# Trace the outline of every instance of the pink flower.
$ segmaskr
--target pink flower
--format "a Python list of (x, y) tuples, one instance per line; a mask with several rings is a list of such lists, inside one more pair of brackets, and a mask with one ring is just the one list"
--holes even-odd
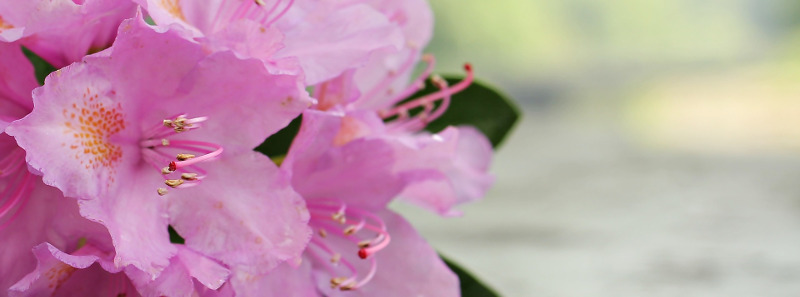
[(35, 90), (33, 95), (35, 108), (31, 114), (9, 126), (8, 131), (26, 151), (29, 165), (43, 174), (43, 181), (62, 190), (66, 196), (78, 198), (82, 215), (107, 226), (116, 249), (114, 264), (118, 267), (131, 265), (155, 277), (168, 266), (177, 249), (168, 241), (167, 226), (172, 225), (186, 240), (186, 246), (221, 263), (254, 273), (264, 273), (287, 259), (297, 257), (308, 240), (307, 213), (299, 196), (294, 193), (270, 159), (251, 150), (268, 136), (283, 127), (311, 103), (296, 76), (268, 74), (259, 61), (239, 58), (229, 51), (209, 53), (188, 38), (189, 33), (178, 27), (162, 32), (155, 31), (138, 18), (123, 22), (113, 47), (50, 75), (44, 86)]
[[(316, 287), (318, 292), (310, 295), (299, 294), (291, 296), (338, 296), (343, 291), (351, 291), (353, 296), (459, 296), (458, 279), (439, 258), (435, 251), (398, 215), (385, 209), (387, 205), (404, 187), (406, 176), (395, 169), (398, 156), (391, 144), (381, 138), (361, 137), (342, 143), (352, 133), (372, 128), (381, 129), (381, 120), (368, 112), (355, 112), (347, 116), (317, 111), (306, 111), (303, 116), (303, 124), (281, 168), (291, 175), (293, 187), (302, 195), (311, 214), (309, 225), (316, 231), (304, 255), (305, 264), (294, 270), (285, 267), (269, 276), (259, 284), (247, 284), (265, 290), (271, 284), (288, 282), (300, 288)], [(283, 296), (277, 289), (272, 289), (273, 296)]]
[[(304, 73), (306, 84), (314, 84), (333, 78), (349, 68), (363, 65), (374, 51), (400, 48), (402, 44), (401, 32), (383, 15), (367, 5), (321, 0), (225, 0), (212, 2), (184, 0), (134, 0), (147, 10), (157, 24), (164, 26), (179, 24), (190, 29), (194, 35), (216, 49), (232, 49), (242, 56), (260, 58), (273, 71), (291, 71), (288, 60), (297, 59)], [(281, 42), (264, 42), (264, 36), (284, 36)]]
[(58, 68), (79, 60), (90, 52), (95, 52), (110, 46), (114, 38), (118, 26), (122, 20), (133, 16), (135, 12), (135, 6), (131, 1), (107, 0), (87, 0), (83, 1), (63, 0), (14, 0), (0, 5), (0, 41), (7, 42), (19, 41), (24, 45)]
[(218, 290), (230, 273), (226, 268), (182, 246), (176, 246), (178, 252), (169, 265), (157, 278), (153, 279), (147, 274), (131, 267), (121, 268), (115, 266), (112, 260), (113, 254), (91, 244), (84, 244), (71, 253), (66, 253), (48, 243), (43, 243), (31, 249), (38, 263), (35, 269), (10, 287), (8, 296), (179, 296), (232, 296), (229, 290)]
[[(443, 79), (433, 75), (432, 79), (441, 91), (398, 105), (424, 87), (424, 81), (430, 77), (436, 60), (430, 55), (421, 56), (420, 51), (430, 39), (433, 24), (430, 9), (425, 0), (398, 1), (367, 1), (384, 14), (404, 33), (406, 47), (398, 52), (387, 51), (376, 53), (364, 67), (354, 69), (334, 79), (321, 83), (314, 88), (314, 96), (319, 100), (316, 109), (345, 113), (347, 128), (339, 134), (338, 145), (361, 137), (381, 138), (392, 146), (397, 159), (394, 170), (405, 175), (404, 191), (399, 195), (401, 199), (432, 210), (444, 215), (459, 215), (454, 206), (482, 198), (493, 182), (493, 177), (488, 172), (492, 151), (491, 146), (485, 136), (472, 127), (450, 127), (435, 134), (421, 131), (431, 122), (443, 114), (448, 108), (452, 95), (466, 88), (474, 80), (470, 64), (465, 66), (468, 75), (462, 82), (449, 87)], [(422, 74), (409, 82), (411, 73), (420, 58), (427, 64)], [(414, 109), (422, 111), (412, 118), (408, 112)], [(364, 113), (376, 114), (370, 120)], [(360, 116), (349, 116), (359, 110)], [(383, 121), (391, 120), (384, 126)], [(435, 109), (438, 100), (441, 104)]]

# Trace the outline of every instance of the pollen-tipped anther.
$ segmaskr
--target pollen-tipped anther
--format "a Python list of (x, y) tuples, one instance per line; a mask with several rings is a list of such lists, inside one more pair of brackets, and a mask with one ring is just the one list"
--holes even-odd
[(168, 192), (169, 191), (165, 188), (158, 188), (157, 191), (158, 195), (163, 196), (167, 194)]
[(183, 184), (184, 182), (184, 180), (180, 179), (173, 179), (171, 180), (165, 180), (165, 184), (170, 187), (175, 188)]
[(161, 169), (161, 173), (164, 175), (166, 175), (171, 173), (175, 170), (171, 170), (170, 167), (165, 167)]
[(341, 259), (341, 254), (336, 253), (331, 257), (330, 262), (335, 264), (339, 262)]
[(197, 180), (198, 178), (198, 174), (196, 173), (182, 173), (181, 175), (181, 179), (190, 181), (193, 180)]
[(195, 157), (195, 155), (191, 154), (187, 154), (183, 153), (181, 154), (177, 154), (176, 159), (180, 161), (184, 161)]
[(347, 235), (351, 235), (355, 233), (356, 231), (356, 226), (351, 225), (344, 229), (343, 234)]

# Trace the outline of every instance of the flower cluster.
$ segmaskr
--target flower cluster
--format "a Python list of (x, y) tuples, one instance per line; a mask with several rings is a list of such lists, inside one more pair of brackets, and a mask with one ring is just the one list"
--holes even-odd
[[(421, 52), (431, 37), (433, 18), (426, 0), (372, 0), (350, 1), (312, 0), (13, 0), (0, 4), (0, 277), (0, 296), (459, 296), (458, 279), (405, 220), (386, 206), (397, 198), (446, 216), (458, 214), (454, 206), (482, 198), (493, 179), (487, 172), (493, 149), (485, 136), (472, 127), (449, 127), (434, 135), (423, 129), (447, 109), (452, 96), (473, 82), (472, 66), (466, 65), (466, 78), (452, 85), (432, 74), (434, 58)], [(298, 117), (302, 124), (286, 155), (270, 158), (253, 149)], [(34, 53), (57, 68), (40, 87), (25, 51)], [(411, 99), (430, 77), (438, 92)], [(411, 75), (420, 61), (426, 66), (418, 76)]]

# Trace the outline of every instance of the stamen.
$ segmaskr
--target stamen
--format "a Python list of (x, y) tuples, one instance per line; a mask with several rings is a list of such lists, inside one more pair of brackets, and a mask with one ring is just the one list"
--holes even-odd
[(169, 191), (165, 188), (159, 188), (158, 187), (157, 192), (160, 196), (163, 196), (167, 194), (168, 192)]
[[(351, 272), (350, 278), (338, 276), (330, 278), (332, 288), (344, 291), (357, 289), (371, 280), (375, 275), (377, 268), (376, 258), (371, 256), (388, 246), (390, 237), (381, 218), (367, 211), (356, 208), (348, 207), (342, 203), (323, 203), (309, 203), (308, 208), (311, 214), (310, 224), (319, 230), (321, 236), (312, 238), (310, 247), (316, 247), (308, 250), (311, 256), (319, 260), (329, 262), (331, 266), (326, 266), (332, 276), (339, 275), (343, 267)], [(341, 231), (342, 237), (352, 242), (357, 249), (355, 255), (370, 262), (370, 269), (360, 277), (359, 272), (346, 256), (332, 250), (323, 240), (329, 234), (339, 234), (338, 232), (330, 233), (328, 231)], [(358, 234), (364, 229), (374, 232), (378, 235), (370, 239), (358, 238)], [(348, 221), (357, 220), (358, 224), (348, 225), (344, 227), (339, 224), (343, 220)], [(329, 256), (326, 257), (316, 254), (321, 251)]]
[[(397, 115), (399, 120), (403, 120), (409, 110), (421, 107), (425, 109), (417, 115), (416, 118), (403, 122), (399, 122), (392, 128), (399, 129), (422, 129), (429, 123), (441, 116), (449, 106), (452, 95), (462, 91), (468, 87), (474, 81), (474, 74), (471, 64), (468, 63), (463, 66), (467, 73), (466, 77), (455, 85), (451, 87), (448, 86), (446, 81), (438, 76), (433, 76), (431, 79), (434, 85), (438, 87), (440, 91), (418, 98), (395, 107), (389, 111), (381, 112), (380, 114), (385, 120)], [(440, 106), (433, 112), (433, 104), (442, 99)]]
[(198, 178), (198, 174), (194, 173), (185, 173), (181, 174), (181, 179), (186, 180), (197, 180)]
[(195, 157), (195, 155), (189, 154), (177, 154), (176, 159), (182, 161), (184, 161)]
[(172, 180), (165, 180), (165, 184), (170, 187), (175, 188), (183, 184), (184, 182), (184, 180), (180, 179), (174, 179)]

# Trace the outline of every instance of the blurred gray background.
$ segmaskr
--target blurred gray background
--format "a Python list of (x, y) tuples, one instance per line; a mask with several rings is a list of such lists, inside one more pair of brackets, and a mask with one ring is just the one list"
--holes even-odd
[(428, 51), (437, 55), (440, 73), (457, 73), (464, 61), (472, 62), (479, 77), (500, 87), (519, 102), (525, 116), (498, 152), (492, 169), (498, 181), (484, 201), (463, 207), (465, 217), (444, 219), (406, 205), (396, 205), (436, 248), (460, 263), (505, 296), (800, 296), (800, 141), (800, 1), (738, 0), (505, 0), (495, 1), (431, 0), (438, 20), (434, 40)]

